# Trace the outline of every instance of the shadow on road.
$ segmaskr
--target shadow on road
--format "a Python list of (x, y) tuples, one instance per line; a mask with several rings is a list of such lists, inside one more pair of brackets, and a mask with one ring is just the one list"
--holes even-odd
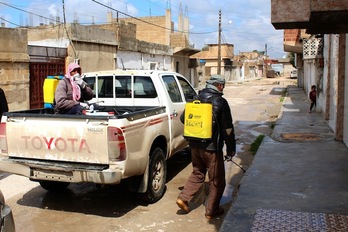
[[(45, 209), (72, 212), (102, 216), (105, 217), (121, 217), (140, 205), (143, 206), (147, 204), (139, 200), (135, 194), (128, 191), (126, 184), (112, 185), (107, 185), (100, 187), (92, 183), (71, 183), (65, 191), (55, 193), (49, 192), (39, 187), (37, 187), (24, 194), (24, 195), (17, 203), (21, 205)], [(191, 158), (189, 152), (180, 152), (168, 160), (167, 171), (167, 183), (177, 175), (191, 162)]]

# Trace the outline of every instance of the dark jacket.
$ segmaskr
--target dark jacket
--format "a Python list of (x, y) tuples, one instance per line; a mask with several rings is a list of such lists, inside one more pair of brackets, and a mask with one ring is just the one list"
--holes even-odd
[(4, 92), (3, 89), (0, 88), (0, 122), (1, 120), (2, 114), (6, 112), (8, 112), (9, 108), (8, 110), (8, 105), (6, 97)]
[(310, 90), (309, 97), (310, 101), (312, 102), (316, 102), (316, 90), (312, 90), (311, 92)]
[(226, 149), (227, 153), (235, 152), (236, 147), (233, 122), (230, 108), (226, 99), (222, 97), (222, 93), (210, 88), (204, 88), (200, 93), (198, 97), (201, 102), (206, 103), (211, 103), (213, 106), (213, 116), (212, 135), (212, 140), (207, 142), (194, 140), (188, 140), (190, 147), (201, 148), (210, 151), (217, 151), (222, 152), (223, 145), (226, 144)]

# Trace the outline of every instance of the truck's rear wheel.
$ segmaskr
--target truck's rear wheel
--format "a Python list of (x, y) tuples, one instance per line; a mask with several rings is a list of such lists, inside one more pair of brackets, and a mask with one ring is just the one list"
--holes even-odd
[(163, 150), (160, 148), (155, 148), (152, 153), (150, 157), (149, 167), (148, 186), (147, 190), (145, 193), (141, 194), (141, 198), (145, 201), (149, 203), (154, 203), (161, 199), (165, 192), (166, 184), (167, 168), (165, 156)]
[(70, 183), (68, 182), (64, 182), (48, 181), (39, 181), (41, 187), (48, 191), (55, 192), (62, 191), (66, 189)]

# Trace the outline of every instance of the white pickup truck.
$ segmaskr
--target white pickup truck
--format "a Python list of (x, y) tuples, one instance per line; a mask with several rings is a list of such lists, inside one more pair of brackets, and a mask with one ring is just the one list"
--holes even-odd
[(163, 71), (112, 70), (84, 74), (84, 79), (92, 88), (94, 92), (94, 97), (90, 102), (98, 102), (99, 110), (87, 111), (82, 115), (70, 115), (54, 114), (53, 109), (46, 108), (12, 112), (3, 115), (0, 126), (0, 171), (26, 176), (34, 181), (38, 181), (43, 188), (50, 191), (65, 189), (72, 182), (90, 182), (98, 184), (118, 184), (125, 179), (129, 180), (130, 189), (138, 193), (146, 202), (153, 203), (159, 200), (165, 192), (167, 166), (166, 160), (187, 146), (187, 142), (183, 139), (183, 125), (180, 121), (180, 116), (184, 109), (186, 101), (192, 101), (196, 92), (187, 79), (178, 73)]

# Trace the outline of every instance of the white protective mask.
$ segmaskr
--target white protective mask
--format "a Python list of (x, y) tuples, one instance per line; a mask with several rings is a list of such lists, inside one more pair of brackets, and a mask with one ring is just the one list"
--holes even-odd
[(78, 73), (77, 73), (73, 75), (73, 79), (74, 81), (79, 80), (81, 79), (81, 75)]

